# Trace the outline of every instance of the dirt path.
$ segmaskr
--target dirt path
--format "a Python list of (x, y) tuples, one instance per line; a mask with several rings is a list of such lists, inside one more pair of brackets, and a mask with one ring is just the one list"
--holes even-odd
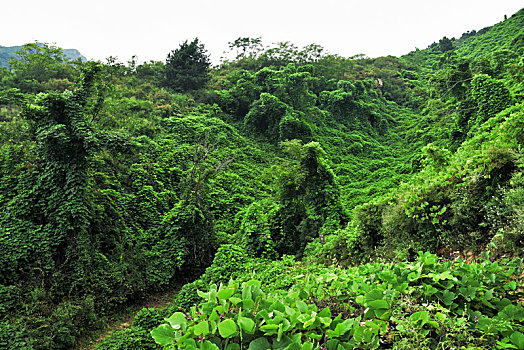
[(180, 289), (181, 285), (167, 291), (151, 295), (141, 303), (128, 307), (124, 312), (114, 315), (110, 320), (107, 326), (96, 335), (91, 338), (81, 339), (78, 342), (75, 349), (80, 350), (91, 350), (96, 348), (96, 346), (116, 331), (125, 329), (130, 327), (135, 316), (142, 308), (165, 308), (171, 305), (174, 298)]

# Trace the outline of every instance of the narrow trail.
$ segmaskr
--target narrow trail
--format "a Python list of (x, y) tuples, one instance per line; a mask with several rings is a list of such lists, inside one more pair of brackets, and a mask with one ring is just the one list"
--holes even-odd
[(130, 306), (124, 311), (115, 315), (109, 320), (107, 325), (94, 336), (90, 338), (84, 338), (80, 339), (75, 347), (78, 350), (92, 350), (114, 332), (117, 331), (126, 329), (130, 327), (135, 316), (142, 308), (158, 308), (162, 309), (171, 305), (175, 296), (183, 285), (180, 285), (166, 291), (157, 293), (150, 296), (145, 300), (140, 303)]

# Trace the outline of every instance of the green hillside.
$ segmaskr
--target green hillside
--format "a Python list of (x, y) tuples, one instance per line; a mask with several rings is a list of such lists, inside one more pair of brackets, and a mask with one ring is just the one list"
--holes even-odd
[(19, 59), (0, 71), (0, 334), (0, 349), (72, 349), (95, 339), (114, 316), (146, 301), (152, 294), (180, 287), (172, 304), (165, 309), (143, 308), (127, 328), (96, 344), (98, 349), (404, 349), (415, 345), (421, 349), (524, 349), (523, 268), (524, 197), (523, 162), (524, 108), (522, 104), (524, 70), (521, 11), (503, 22), (455, 40), (444, 38), (429, 47), (401, 57), (349, 58), (326, 54), (317, 44), (299, 48), (284, 42), (260, 51), (260, 39), (239, 38), (230, 46), (239, 56), (212, 69), (204, 47), (197, 39), (182, 43), (161, 62), (135, 63), (70, 61), (62, 49), (48, 45), (28, 44), (19, 49)]
[(507, 50), (521, 56), (523, 53), (524, 27), (524, 8), (505, 20), (487, 28), (484, 33), (480, 34), (483, 31), (479, 31), (479, 34), (467, 39), (462, 45), (458, 45), (457, 50), (457, 54), (470, 58), (485, 56), (501, 50)]

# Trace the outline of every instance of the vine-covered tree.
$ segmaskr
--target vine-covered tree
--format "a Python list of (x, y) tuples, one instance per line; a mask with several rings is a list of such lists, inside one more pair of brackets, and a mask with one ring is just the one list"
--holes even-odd
[(209, 79), (209, 71), (211, 63), (203, 44), (200, 43), (197, 37), (192, 42), (184, 41), (179, 48), (169, 53), (166, 60), (166, 64), (164, 72), (165, 83), (166, 87), (178, 92), (186, 92), (202, 88)]
[(472, 88), (472, 93), (473, 99), (477, 102), (479, 107), (477, 121), (479, 125), (506, 108), (511, 104), (512, 99), (509, 90), (505, 87), (503, 82), (492, 78), (489, 75), (481, 74), (474, 77), (471, 84)]

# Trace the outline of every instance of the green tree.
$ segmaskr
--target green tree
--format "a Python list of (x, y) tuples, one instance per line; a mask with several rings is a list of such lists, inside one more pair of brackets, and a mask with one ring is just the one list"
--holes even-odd
[(223, 111), (239, 119), (244, 118), (249, 111), (252, 103), (260, 97), (261, 87), (257, 85), (253, 74), (246, 70), (241, 69), (234, 71), (225, 78), (221, 83), (226, 89), (216, 91), (219, 97), (219, 104)]
[(239, 229), (239, 235), (248, 252), (257, 256), (270, 257), (275, 255), (292, 254), (301, 256), (308, 242), (334, 232), (344, 226), (349, 221), (340, 199), (340, 187), (336, 176), (325, 159), (326, 155), (319, 143), (313, 141), (303, 146), (301, 141), (295, 140), (280, 142), (284, 152), (290, 155), (293, 160), (284, 163), (274, 168), (277, 185), (277, 192), (274, 197), (255, 202), (242, 213), (242, 219)]
[(257, 58), (260, 53), (263, 49), (263, 46), (262, 42), (261, 37), (256, 38), (244, 37), (245, 38), (239, 37), (234, 41), (228, 43), (230, 50), (236, 50), (236, 55), (235, 59), (238, 60), (248, 57), (253, 58)]
[(203, 87), (209, 79), (210, 59), (203, 45), (199, 41), (196, 37), (192, 42), (184, 41), (177, 50), (175, 50), (168, 54), (164, 71), (165, 86), (173, 90), (179, 92), (186, 92), (199, 89)]
[(19, 88), (22, 92), (29, 92), (34, 93), (52, 90), (62, 91), (72, 86), (71, 82), (75, 80), (77, 75), (76, 67), (67, 60), (61, 48), (52, 45), (36, 43), (31, 43), (23, 46), (20, 50), (16, 52), (16, 57), (9, 61), (10, 68), (13, 74), (12, 79), (12, 85)]
[(443, 37), (443, 38), (439, 40), (439, 48), (441, 52), (445, 52), (449, 51), (453, 49), (453, 45), (452, 41), (448, 38), (447, 37)]
[(326, 155), (319, 143), (313, 142), (303, 145), (297, 140), (280, 143), (285, 152), (290, 154), (299, 161), (296, 166), (288, 165), (281, 175), (279, 181), (279, 188), (278, 199), (281, 205), (280, 211), (281, 225), (283, 233), (281, 237), (275, 237), (278, 252), (282, 254), (296, 254), (301, 255), (307, 243), (311, 241), (317, 236), (332, 233), (346, 224), (349, 220), (340, 200), (340, 189), (337, 178), (325, 159)]

